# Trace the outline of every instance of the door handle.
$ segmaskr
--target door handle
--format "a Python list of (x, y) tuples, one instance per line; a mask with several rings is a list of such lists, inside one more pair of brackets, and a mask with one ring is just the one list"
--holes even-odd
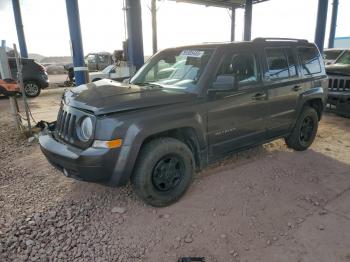
[(268, 96), (266, 94), (258, 93), (256, 94), (251, 98), (254, 100), (262, 100), (266, 98)]
[(302, 86), (298, 85), (297, 85), (293, 87), (293, 91), (298, 91), (302, 89)]

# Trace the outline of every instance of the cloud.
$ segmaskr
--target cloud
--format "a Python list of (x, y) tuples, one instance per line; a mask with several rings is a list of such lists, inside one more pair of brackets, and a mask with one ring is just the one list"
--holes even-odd
[(9, 6), (10, 2), (10, 0), (0, 0), (0, 11), (4, 10), (8, 7), (6, 6)]

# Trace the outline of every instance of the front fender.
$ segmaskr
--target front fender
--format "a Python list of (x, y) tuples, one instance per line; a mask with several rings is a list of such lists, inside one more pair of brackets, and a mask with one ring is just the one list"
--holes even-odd
[(132, 173), (139, 153), (143, 143), (148, 137), (167, 131), (183, 128), (191, 128), (195, 131), (200, 149), (204, 149), (206, 146), (206, 139), (205, 135), (206, 131), (206, 120), (201, 114), (192, 112), (180, 112), (182, 113), (170, 114), (165, 114), (160, 116), (148, 117), (142, 120), (142, 119), (130, 125), (124, 137), (123, 143), (118, 160), (115, 165), (114, 174), (111, 179), (111, 184), (123, 185), (127, 183)]

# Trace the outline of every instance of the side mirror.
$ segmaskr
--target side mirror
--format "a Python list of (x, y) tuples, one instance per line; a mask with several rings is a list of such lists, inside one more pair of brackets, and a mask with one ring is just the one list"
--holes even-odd
[(237, 89), (237, 83), (235, 77), (230, 75), (219, 75), (208, 91), (211, 92), (222, 92), (233, 91)]

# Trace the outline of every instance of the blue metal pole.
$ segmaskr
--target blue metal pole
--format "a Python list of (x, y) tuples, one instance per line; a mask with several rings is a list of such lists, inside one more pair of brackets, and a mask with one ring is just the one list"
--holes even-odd
[(244, 41), (249, 41), (251, 40), (251, 36), (252, 18), (252, 7), (253, 5), (252, 0), (246, 0), (245, 6), (244, 27)]
[(14, 13), (15, 20), (17, 33), (19, 45), (20, 49), (21, 57), (28, 58), (28, 53), (25, 38), (23, 27), (21, 12), (19, 1), (20, 0), (12, 0), (13, 9)]
[(337, 0), (333, 0), (332, 16), (331, 21), (330, 35), (329, 36), (328, 48), (334, 48), (334, 42), (336, 31), (337, 21), (338, 9), (339, 1)]
[(82, 39), (80, 24), (80, 18), (79, 13), (78, 0), (66, 0), (66, 5), (68, 20), (70, 34), (74, 68), (75, 80), (77, 86), (83, 84), (87, 83), (88, 69), (85, 64), (84, 59), (84, 55)]
[(323, 52), (324, 46), (325, 35), (327, 18), (328, 4), (328, 0), (319, 0), (318, 3), (317, 23), (316, 27), (315, 38), (315, 42), (321, 52)]
[(232, 42), (235, 41), (235, 23), (236, 11), (235, 7), (232, 7), (231, 10), (231, 40)]
[(128, 39), (128, 51), (129, 61), (133, 67), (137, 70), (144, 64), (143, 38), (142, 27), (141, 5), (140, 0), (126, 0), (127, 23)]

